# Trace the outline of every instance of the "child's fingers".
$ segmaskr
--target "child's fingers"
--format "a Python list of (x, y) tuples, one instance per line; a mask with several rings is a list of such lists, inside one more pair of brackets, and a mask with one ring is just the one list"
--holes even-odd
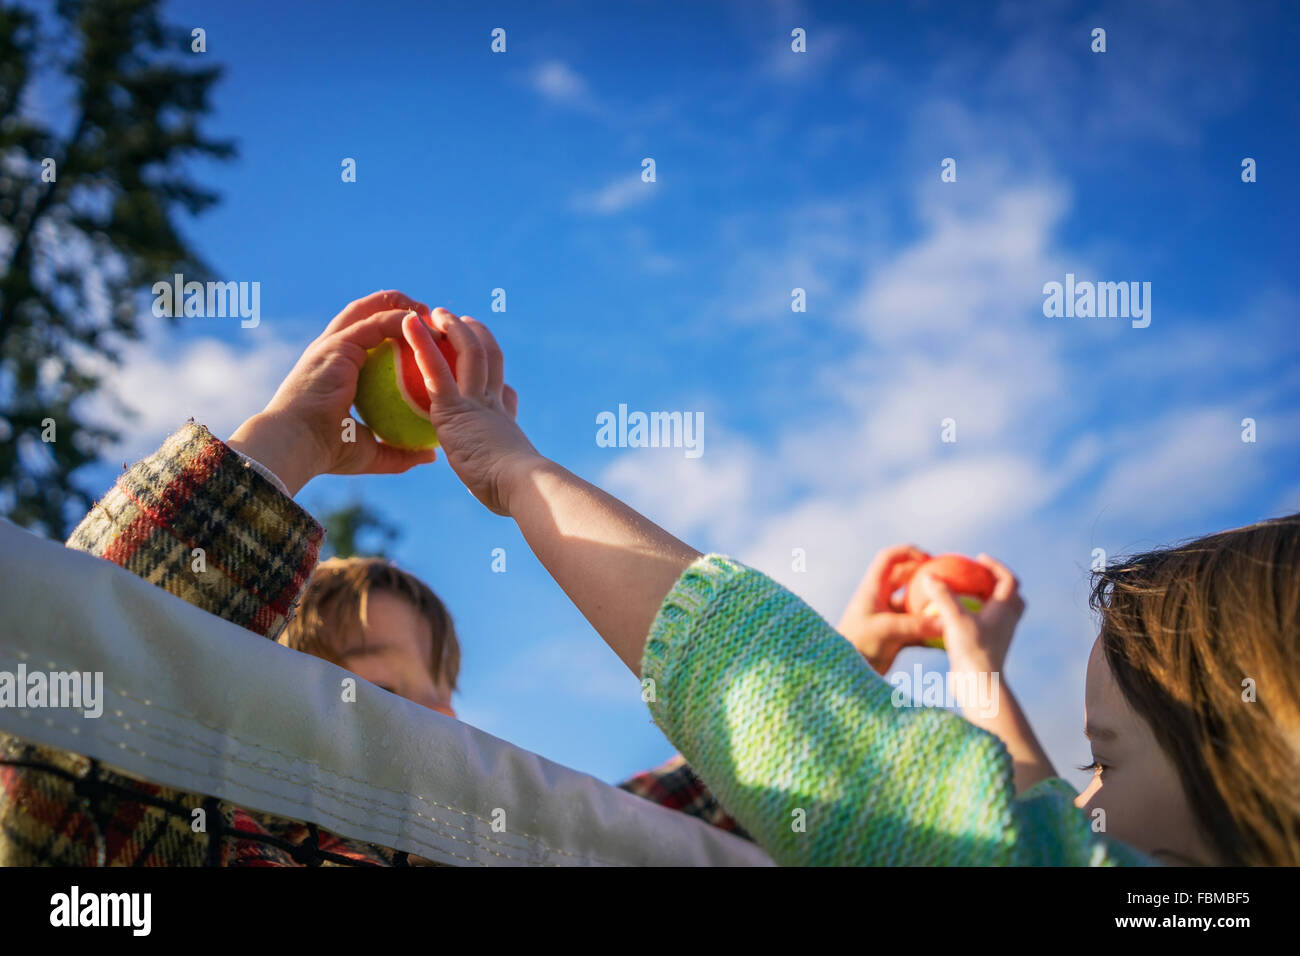
[(894, 595), (907, 586), (922, 563), (929, 559), (929, 555), (912, 546), (908, 546), (899, 555), (897, 559), (889, 568), (885, 584), (884, 595), (888, 609), (900, 612), (905, 609), (904, 595)]
[(925, 554), (913, 545), (901, 544), (882, 549), (875, 555), (866, 572), (859, 592), (868, 612), (877, 612), (896, 609), (891, 601), (892, 593), (906, 583), (918, 563), (926, 558)]
[(928, 558), (925, 554), (909, 546), (906, 550), (898, 554), (889, 566), (886, 582), (894, 587), (898, 587), (906, 584), (916, 570)]
[(977, 558), (978, 562), (989, 569), (994, 575), (996, 582), (992, 597), (993, 601), (1009, 602), (1018, 598), (1019, 583), (1017, 578), (1005, 565), (986, 554), (980, 554)]
[(958, 602), (946, 584), (927, 573), (922, 573), (917, 580), (937, 613), (945, 631), (951, 627), (960, 627), (965, 620), (971, 617), (970, 613)]
[(434, 340), (432, 332), (420, 317), (408, 314), (401, 323), (401, 334), (412, 349), (417, 364), (431, 397), (445, 399), (459, 394), (456, 379)]
[(429, 315), (429, 307), (396, 290), (382, 290), (350, 302), (327, 326), (321, 337), (334, 334), (377, 312), (397, 310), (413, 310), (422, 315)]
[(400, 449), (375, 440), (375, 455), (367, 465), (366, 472), (372, 474), (395, 474), (404, 472), (418, 465), (429, 463), (436, 460), (436, 449), (412, 450)]
[(516, 390), (507, 384), (503, 389), (503, 403), (506, 411), (512, 420), (516, 419), (517, 415), (518, 401), (518, 396)]
[(457, 380), (460, 384), (461, 394), (469, 396), (482, 396), (486, 390), (488, 374), (488, 362), (485, 349), (474, 331), (458, 317), (444, 309), (440, 308), (431, 313), (435, 326), (449, 336), (453, 348), (457, 354)]
[(494, 395), (499, 393), (504, 383), (504, 358), (502, 350), (489, 329), (477, 320), (468, 316), (462, 316), (461, 321), (471, 328), (482, 345), (486, 354), (487, 362), (487, 393)]
[(925, 560), (929, 556), (912, 544), (899, 544), (879, 550), (872, 561), (871, 568), (876, 569), (882, 569), (909, 560)]
[(356, 427), (356, 440), (347, 444), (343, 457), (337, 463), (333, 472), (343, 474), (392, 474), (404, 472), (418, 465), (436, 461), (436, 449), (402, 450), (381, 442), (368, 427), (358, 423)]
[(943, 635), (943, 627), (937, 618), (883, 613), (870, 616), (860, 625), (845, 629), (842, 633), (875, 670), (882, 674), (888, 671), (899, 651), (912, 646), (922, 646)]
[(996, 583), (993, 587), (993, 594), (984, 608), (985, 617), (992, 617), (1006, 612), (1012, 615), (1011, 619), (1018, 620), (1024, 612), (1024, 599), (1021, 595), (1021, 583), (1005, 564), (990, 557), (986, 554), (980, 554), (976, 560), (993, 573)]
[(403, 337), (403, 320), (414, 314), (412, 309), (396, 309), (377, 313), (358, 319), (354, 324), (335, 333), (334, 342), (348, 342), (367, 350), (378, 346), (388, 339)]

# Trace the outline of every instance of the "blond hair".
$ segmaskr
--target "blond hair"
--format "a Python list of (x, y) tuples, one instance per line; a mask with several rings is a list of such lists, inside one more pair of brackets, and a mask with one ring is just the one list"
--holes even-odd
[(417, 578), (383, 559), (354, 557), (329, 559), (318, 564), (306, 585), (297, 613), (289, 622), (278, 642), (288, 647), (317, 656), (341, 666), (344, 648), (350, 634), (368, 624), (368, 603), (370, 594), (375, 591), (391, 593), (410, 601), (430, 624), (432, 645), (432, 676), (455, 690), (460, 666), (460, 650), (452, 618), (442, 602), (430, 588)]

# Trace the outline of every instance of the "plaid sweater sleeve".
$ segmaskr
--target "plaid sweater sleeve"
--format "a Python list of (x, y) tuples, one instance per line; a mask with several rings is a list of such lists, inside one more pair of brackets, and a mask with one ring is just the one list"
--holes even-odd
[(722, 807), (704, 783), (679, 754), (658, 766), (637, 774), (618, 784), (619, 788), (665, 807), (694, 816), (712, 825), (746, 839), (751, 839), (744, 830)]
[(315, 520), (203, 426), (190, 423), (168, 438), (160, 450), (128, 469), (71, 534), (66, 546), (112, 561), (206, 611), (274, 640), (282, 629), (316, 562), (323, 531)]
[[(286, 623), (316, 562), (323, 531), (315, 520), (203, 426), (190, 423), (168, 438), (159, 451), (128, 468), (73, 532), (66, 546), (107, 559), (198, 607), (274, 640)], [(321, 858), (318, 849), (340, 860), (387, 865), (404, 857), (384, 848), (345, 841), (293, 821), (247, 811), (203, 795), (178, 792), (108, 770), (87, 757), (0, 735), (0, 865), (294, 865)], [(190, 811), (204, 807), (208, 820), (207, 833), (192, 832)]]
[(844, 865), (1104, 865), (1149, 863), (1145, 857), (1092, 831), (1086, 816), (1074, 807), (1064, 784), (1036, 787), (1017, 800), (1009, 755), (1000, 740), (944, 709), (894, 705), (892, 689), (829, 624), (793, 594), (760, 573), (716, 554), (691, 564), (665, 599), (652, 626), (643, 661), (643, 677), (655, 681), (655, 702), (650, 705), (656, 721), (722, 803), (777, 863)]

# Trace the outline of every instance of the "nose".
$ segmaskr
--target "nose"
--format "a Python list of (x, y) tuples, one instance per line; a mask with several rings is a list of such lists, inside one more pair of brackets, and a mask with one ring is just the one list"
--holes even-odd
[(1101, 782), (1100, 775), (1094, 775), (1088, 786), (1075, 798), (1074, 805), (1080, 809), (1085, 809), (1095, 795), (1101, 788)]

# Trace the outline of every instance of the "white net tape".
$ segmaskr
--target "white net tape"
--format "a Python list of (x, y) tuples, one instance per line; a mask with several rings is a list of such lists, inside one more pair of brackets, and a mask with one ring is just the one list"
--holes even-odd
[(770, 859), (753, 845), (691, 817), (668, 810), (357, 680), (355, 703), (342, 700), (345, 671), (317, 658), (285, 649), (174, 597), (111, 563), (33, 536), (0, 518), (0, 672), (32, 671), (102, 673), (102, 715), (93, 718), (73, 707), (0, 706), (0, 730), (37, 742), (77, 752), (158, 784), (226, 799), (238, 805), (316, 824), (341, 836), (387, 845), (438, 862), (475, 865), (770, 865)]

